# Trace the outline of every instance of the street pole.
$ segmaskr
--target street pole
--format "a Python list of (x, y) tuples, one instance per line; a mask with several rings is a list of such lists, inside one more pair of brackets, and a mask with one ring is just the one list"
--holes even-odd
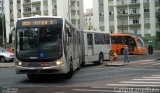
[(4, 23), (4, 17), (5, 19), (4, 14), (4, 4), (3, 6), (4, 2), (3, 0), (2, 1), (2, 25), (3, 37), (3, 47), (5, 47), (5, 36)]
[(122, 18), (123, 13), (121, 9), (121, 26), (122, 24), (121, 28), (122, 26), (121, 30), (122, 28), (122, 34), (123, 32), (123, 16)]

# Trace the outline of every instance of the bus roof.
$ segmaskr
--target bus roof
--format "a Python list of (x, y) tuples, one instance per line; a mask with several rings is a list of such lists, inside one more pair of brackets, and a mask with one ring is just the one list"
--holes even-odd
[(20, 18), (17, 20), (21, 20), (33, 18), (59, 18), (64, 19), (62, 17), (58, 16), (31, 16), (33, 17), (28, 17)]
[(84, 33), (101, 33), (110, 34), (108, 33), (107, 32), (98, 30), (99, 31), (91, 30), (83, 30)]
[(112, 33), (111, 36), (133, 36), (131, 34), (119, 33)]

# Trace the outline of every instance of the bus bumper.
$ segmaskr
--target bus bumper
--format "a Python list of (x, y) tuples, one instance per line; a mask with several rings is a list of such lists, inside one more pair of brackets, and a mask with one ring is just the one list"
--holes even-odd
[(17, 66), (16, 69), (16, 74), (29, 74), (27, 73), (32, 74), (64, 74), (68, 72), (68, 70), (66, 66), (64, 65), (60, 65), (62, 66), (57, 66), (43, 67), (27, 67)]

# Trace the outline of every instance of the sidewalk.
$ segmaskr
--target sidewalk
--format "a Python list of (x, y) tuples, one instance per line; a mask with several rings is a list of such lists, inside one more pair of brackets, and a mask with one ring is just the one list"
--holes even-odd
[(13, 62), (11, 63), (0, 63), (0, 68), (5, 68), (14, 67), (15, 66)]

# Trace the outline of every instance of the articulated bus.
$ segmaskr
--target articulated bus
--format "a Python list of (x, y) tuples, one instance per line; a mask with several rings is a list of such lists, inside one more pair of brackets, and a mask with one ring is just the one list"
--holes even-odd
[(142, 54), (146, 53), (147, 49), (144, 43), (143, 39), (136, 35), (124, 34), (117, 33), (113, 33), (112, 35), (111, 33), (112, 48), (113, 51), (118, 54), (123, 54), (124, 45), (126, 45), (124, 44), (128, 45), (130, 55), (131, 54)]
[(66, 75), (63, 77), (67, 78), (71, 78), (73, 71), (79, 68), (82, 60), (83, 41), (82, 36), (83, 35), (82, 31), (77, 30), (74, 26), (64, 19), (60, 17), (50, 16), (52, 17), (46, 16), (40, 16), (38, 17), (34, 17), (22, 18), (17, 21), (15, 29), (15, 37), (16, 35), (15, 42), (15, 52), (16, 58), (15, 62), (16, 66), (16, 73), (19, 74), (27, 74), (28, 78), (31, 79), (35, 79), (37, 76), (45, 74), (62, 74)]
[(96, 65), (102, 64), (104, 60), (109, 60), (110, 58), (109, 53), (111, 50), (111, 38), (109, 33), (98, 31), (85, 31), (83, 32), (84, 36), (84, 55), (85, 55), (82, 62), (83, 62), (83, 64), (87, 63), (91, 63), (91, 62), (95, 64)]
[(19, 74), (27, 74), (28, 78), (31, 79), (36, 79), (38, 76), (46, 74), (65, 74), (64, 78), (71, 78), (73, 73), (76, 69), (79, 69), (81, 65), (84, 65), (91, 62), (97, 65), (103, 63), (103, 61), (110, 58), (109, 55), (110, 50), (111, 52), (111, 42), (110, 35), (105, 32), (93, 31), (81, 31), (79, 30), (74, 26), (63, 18), (54, 16), (41, 16), (37, 17), (34, 17), (22, 18), (17, 21), (15, 29), (15, 53), (16, 58), (15, 62), (16, 66), (16, 73)]

